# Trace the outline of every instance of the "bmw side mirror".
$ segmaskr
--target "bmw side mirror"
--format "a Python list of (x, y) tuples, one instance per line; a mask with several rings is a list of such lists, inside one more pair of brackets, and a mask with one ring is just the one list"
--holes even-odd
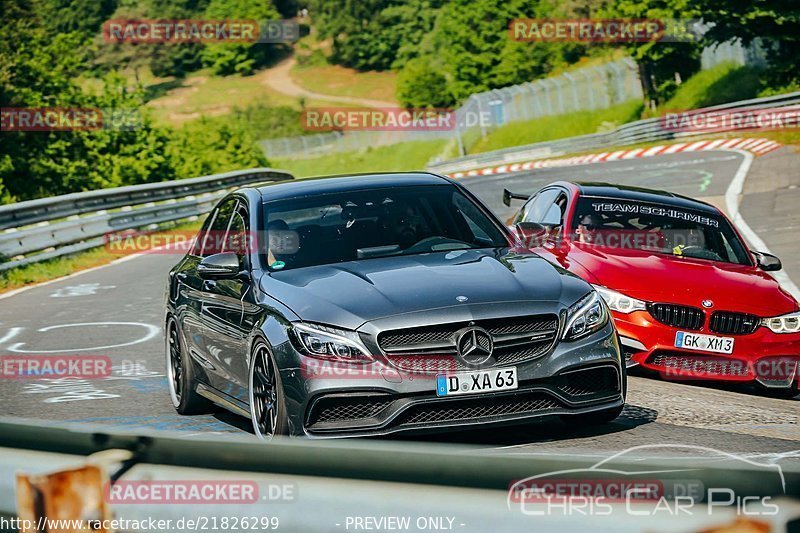
[(782, 268), (782, 264), (779, 258), (773, 255), (766, 253), (762, 252), (752, 251), (752, 252), (756, 259), (757, 265), (761, 270), (766, 271), (780, 271)]
[(532, 222), (520, 222), (515, 225), (515, 232), (524, 245), (529, 248), (539, 246), (543, 244), (548, 232), (546, 227), (540, 224)]
[(232, 252), (225, 252), (208, 256), (201, 261), (197, 268), (198, 274), (201, 278), (207, 280), (230, 279), (237, 278), (241, 270), (238, 256)]

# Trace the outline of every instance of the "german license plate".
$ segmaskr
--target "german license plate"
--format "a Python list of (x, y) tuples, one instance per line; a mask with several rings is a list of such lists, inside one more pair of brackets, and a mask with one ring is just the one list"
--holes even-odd
[(679, 331), (676, 336), (675, 347), (688, 350), (728, 354), (733, 353), (735, 339), (728, 337), (720, 337)]
[(518, 388), (517, 373), (516, 367), (504, 368), (484, 371), (466, 372), (437, 375), (437, 396), (441, 397), (446, 396), (487, 393), (506, 390), (514, 390)]

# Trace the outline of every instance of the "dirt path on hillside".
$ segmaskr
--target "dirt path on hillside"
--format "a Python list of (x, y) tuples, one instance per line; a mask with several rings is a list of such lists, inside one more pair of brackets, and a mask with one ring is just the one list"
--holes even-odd
[(394, 102), (386, 101), (344, 96), (338, 96), (313, 92), (306, 89), (296, 84), (290, 77), (290, 71), (296, 63), (296, 59), (292, 56), (282, 61), (275, 66), (262, 72), (257, 75), (262, 83), (279, 92), (297, 98), (301, 97), (360, 106), (375, 107), (395, 107), (398, 105)]

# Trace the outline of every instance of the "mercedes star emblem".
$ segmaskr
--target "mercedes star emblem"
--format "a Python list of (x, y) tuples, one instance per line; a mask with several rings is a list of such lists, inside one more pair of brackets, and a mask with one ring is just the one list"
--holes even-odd
[(456, 341), (457, 353), (464, 362), (472, 366), (478, 366), (486, 362), (491, 358), (494, 346), (492, 337), (484, 328), (475, 327), (465, 328), (459, 332)]

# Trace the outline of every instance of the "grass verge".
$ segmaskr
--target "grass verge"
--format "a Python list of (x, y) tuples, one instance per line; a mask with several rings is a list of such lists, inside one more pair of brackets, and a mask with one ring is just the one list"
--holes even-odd
[(755, 69), (730, 62), (721, 64), (708, 70), (698, 72), (679, 87), (671, 99), (666, 102), (661, 106), (663, 111), (670, 111), (696, 109), (725, 103), (754, 98), (758, 95), (760, 88), (759, 72)]
[(147, 105), (152, 111), (155, 119), (159, 124), (174, 126), (204, 116), (224, 116), (230, 114), (235, 107), (242, 108), (259, 104), (269, 107), (277, 107), (282, 106), (300, 110), (305, 106), (334, 106), (338, 104), (323, 100), (307, 99), (302, 100), (276, 91), (266, 84), (265, 80), (269, 73), (268, 68), (249, 76), (215, 76), (208, 70), (199, 71), (181, 80), (173, 80), (163, 83), (162, 87), (152, 86), (147, 87), (156, 97), (150, 100)]
[(469, 153), (476, 153), (546, 141), (586, 134), (595, 133), (599, 130), (609, 130), (631, 121), (638, 119), (642, 110), (642, 104), (638, 101), (630, 101), (604, 110), (584, 111), (538, 118), (533, 120), (509, 123), (497, 129), (478, 141), (469, 149)]
[(360, 72), (347, 68), (335, 65), (317, 66), (319, 65), (303, 66), (298, 64), (292, 70), (290, 74), (293, 81), (305, 89), (322, 94), (391, 102), (396, 102), (396, 72)]
[(288, 170), (297, 177), (305, 177), (334, 174), (387, 171), (407, 171), (424, 169), (430, 160), (443, 152), (448, 144), (446, 140), (409, 142), (386, 146), (381, 146), (356, 152), (346, 152), (305, 159), (285, 159), (271, 160), (274, 167)]

